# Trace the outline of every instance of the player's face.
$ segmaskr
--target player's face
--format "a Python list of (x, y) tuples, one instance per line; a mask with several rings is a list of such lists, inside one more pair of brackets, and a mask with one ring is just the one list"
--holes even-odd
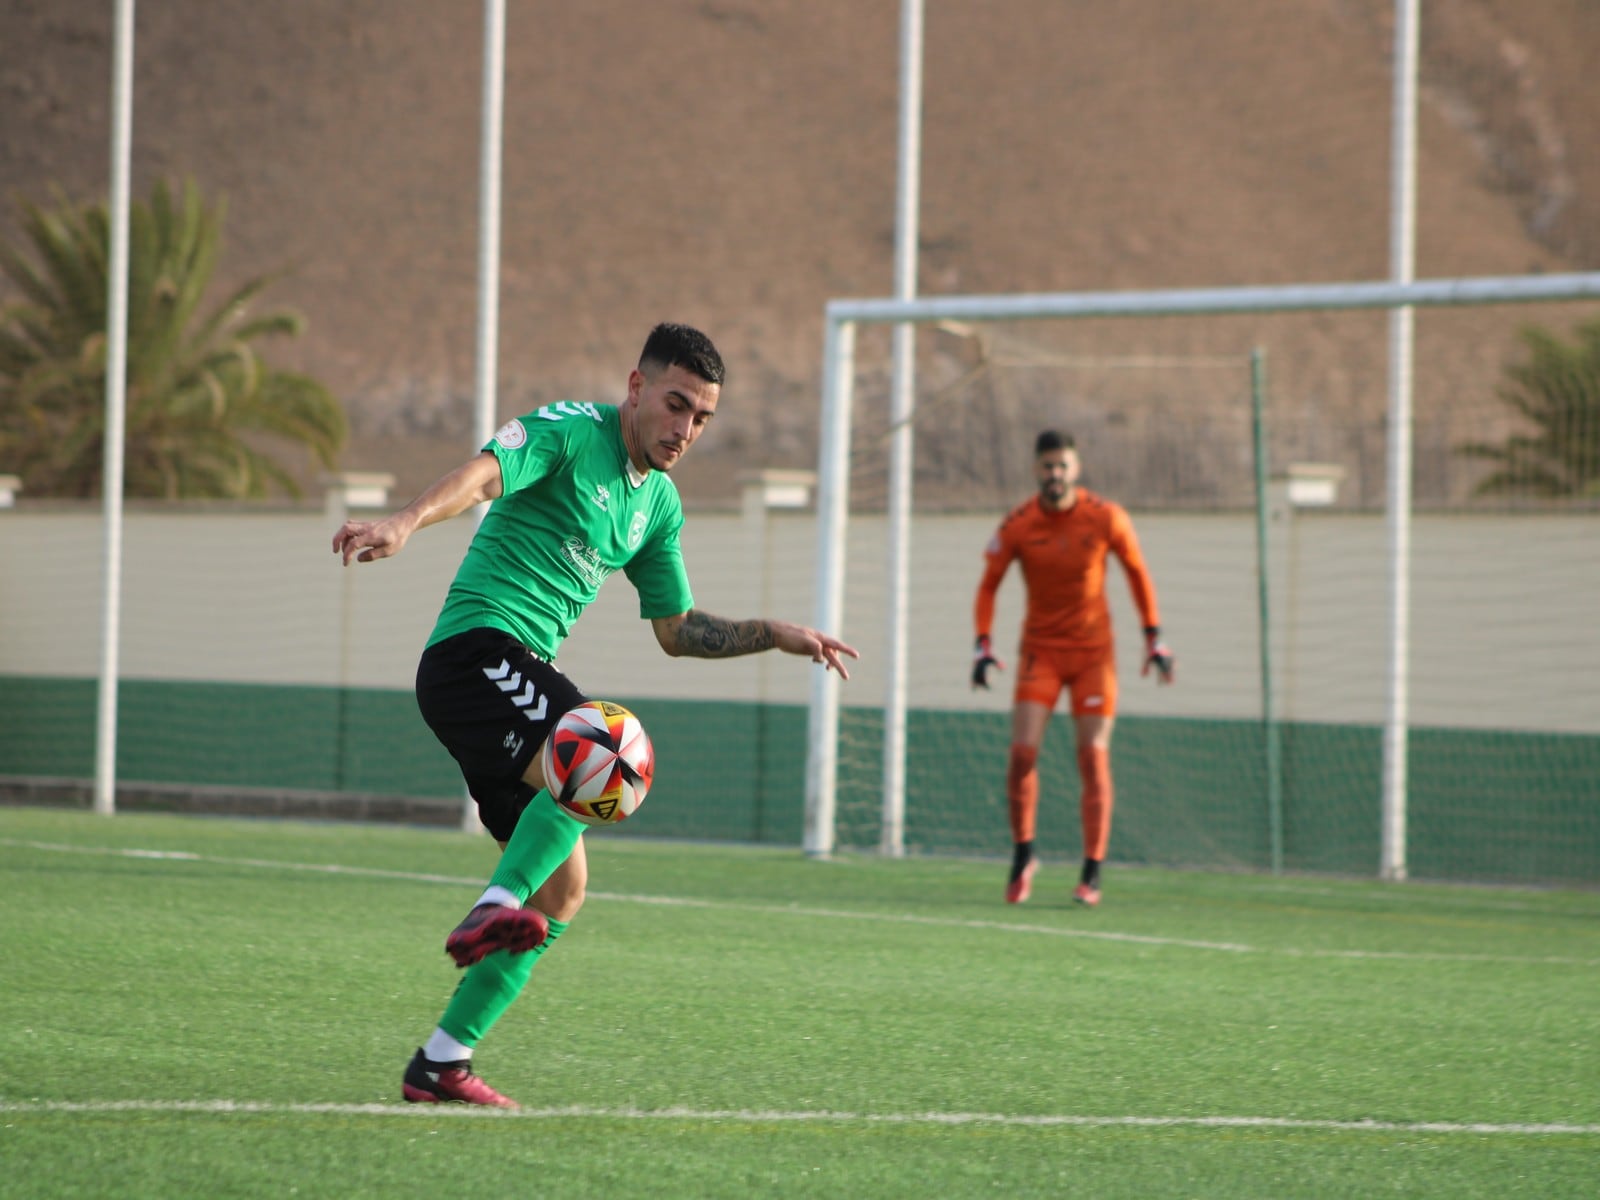
[(1036, 458), (1036, 477), (1041, 498), (1050, 506), (1059, 506), (1069, 500), (1079, 476), (1080, 468), (1077, 452), (1073, 449), (1064, 448), (1045, 452)]
[(628, 447), (636, 468), (669, 471), (705, 429), (714, 414), (720, 393), (720, 387), (679, 366), (646, 372), (636, 369), (630, 374), (625, 414), (632, 414), (624, 421)]

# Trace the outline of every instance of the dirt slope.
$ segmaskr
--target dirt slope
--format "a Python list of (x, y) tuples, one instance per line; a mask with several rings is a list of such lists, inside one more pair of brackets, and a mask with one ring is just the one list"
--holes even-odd
[[(614, 400), (646, 328), (664, 317), (701, 323), (723, 346), (732, 374), (717, 427), (678, 474), (690, 496), (728, 498), (735, 467), (812, 465), (822, 306), (830, 296), (887, 294), (892, 288), (899, 4), (825, 0), (637, 0), (568, 5), (512, 0), (508, 26), (500, 415), (561, 395)], [(1095, 290), (1382, 278), (1388, 268), (1390, 0), (1124, 0), (1105, 6), (1046, 0), (935, 0), (927, 5), (920, 287), (927, 292)], [(408, 495), (467, 450), (473, 385), (482, 5), (463, 0), (156, 0), (138, 5), (135, 175), (141, 193), (157, 175), (192, 175), (229, 202), (227, 274), (294, 267), (272, 295), (307, 312), (312, 331), (288, 356), (347, 396), (359, 431), (347, 467), (396, 470)], [(1418, 275), (1427, 277), (1600, 267), (1600, 8), (1590, 0), (1431, 0), (1425, 10)], [(0, 13), (0, 188), (38, 198), (54, 183), (87, 196), (106, 190), (111, 7), (106, 0), (11, 0)], [(1385, 356), (1379, 316), (1228, 325), (1230, 347), (1275, 335), (1282, 387), (1301, 389), (1305, 404), (1381, 412)], [(1419, 415), (1492, 382), (1527, 311), (1454, 317), (1419, 343)], [(1176, 353), (1215, 346), (1215, 324), (1040, 332), (1069, 344), (1150, 345)]]

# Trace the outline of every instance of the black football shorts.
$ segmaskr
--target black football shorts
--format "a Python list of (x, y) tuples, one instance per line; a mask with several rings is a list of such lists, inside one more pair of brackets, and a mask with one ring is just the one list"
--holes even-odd
[(499, 841), (506, 842), (534, 791), (521, 777), (559, 718), (588, 699), (556, 666), (540, 659), (511, 635), (492, 628), (477, 628), (445, 639), (424, 650), (416, 675), (416, 696), (423, 719), (457, 762), (485, 827)]

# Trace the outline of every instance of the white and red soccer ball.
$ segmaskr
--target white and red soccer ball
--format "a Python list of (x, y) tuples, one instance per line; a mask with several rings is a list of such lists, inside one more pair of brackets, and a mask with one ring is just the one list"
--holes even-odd
[(588, 825), (618, 824), (632, 814), (643, 801), (652, 783), (654, 768), (653, 746), (640, 721), (629, 709), (608, 701), (588, 701), (563, 715), (545, 741), (541, 753), (547, 789), (561, 809)]

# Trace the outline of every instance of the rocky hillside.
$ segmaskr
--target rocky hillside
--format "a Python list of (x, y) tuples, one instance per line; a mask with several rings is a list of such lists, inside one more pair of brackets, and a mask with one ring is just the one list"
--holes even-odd
[[(636, 0), (567, 5), (510, 2), (507, 59), (500, 415), (563, 395), (615, 400), (647, 326), (667, 317), (702, 324), (725, 350), (731, 378), (715, 428), (677, 475), (691, 497), (729, 499), (738, 467), (812, 465), (822, 308), (829, 297), (892, 291), (899, 6), (886, 0)], [(1049, 0), (930, 0), (927, 6), (920, 285), (925, 293), (1131, 289), (1382, 278), (1388, 261), (1391, 0), (1125, 0), (1100, 6)], [(396, 471), (408, 495), (468, 450), (473, 382), (482, 5), (461, 0), (156, 0), (138, 5), (135, 176), (141, 194), (157, 176), (191, 176), (228, 202), (227, 276), (290, 268), (271, 296), (308, 314), (311, 332), (285, 354), (346, 396), (358, 430), (345, 466)], [(1600, 260), (1600, 7), (1591, 0), (1431, 0), (1424, 8), (1418, 275), (1426, 277), (1593, 269)], [(9, 195), (105, 194), (112, 8), (106, 0), (11, 0), (0, 11), (0, 184)], [(1236, 353), (1261, 340), (1273, 345), (1275, 386), (1290, 411), (1381, 420), (1385, 356), (1381, 314), (1015, 330), (1008, 334), (1080, 352)], [(1444, 419), (1467, 396), (1487, 396), (1524, 320), (1568, 324), (1583, 311), (1527, 308), (1423, 317), (1418, 324), (1418, 420)], [(928, 379), (955, 371), (963, 354), (928, 336)], [(1032, 413), (1021, 426), (961, 437), (1030, 438)], [(940, 420), (920, 431), (940, 462)]]

